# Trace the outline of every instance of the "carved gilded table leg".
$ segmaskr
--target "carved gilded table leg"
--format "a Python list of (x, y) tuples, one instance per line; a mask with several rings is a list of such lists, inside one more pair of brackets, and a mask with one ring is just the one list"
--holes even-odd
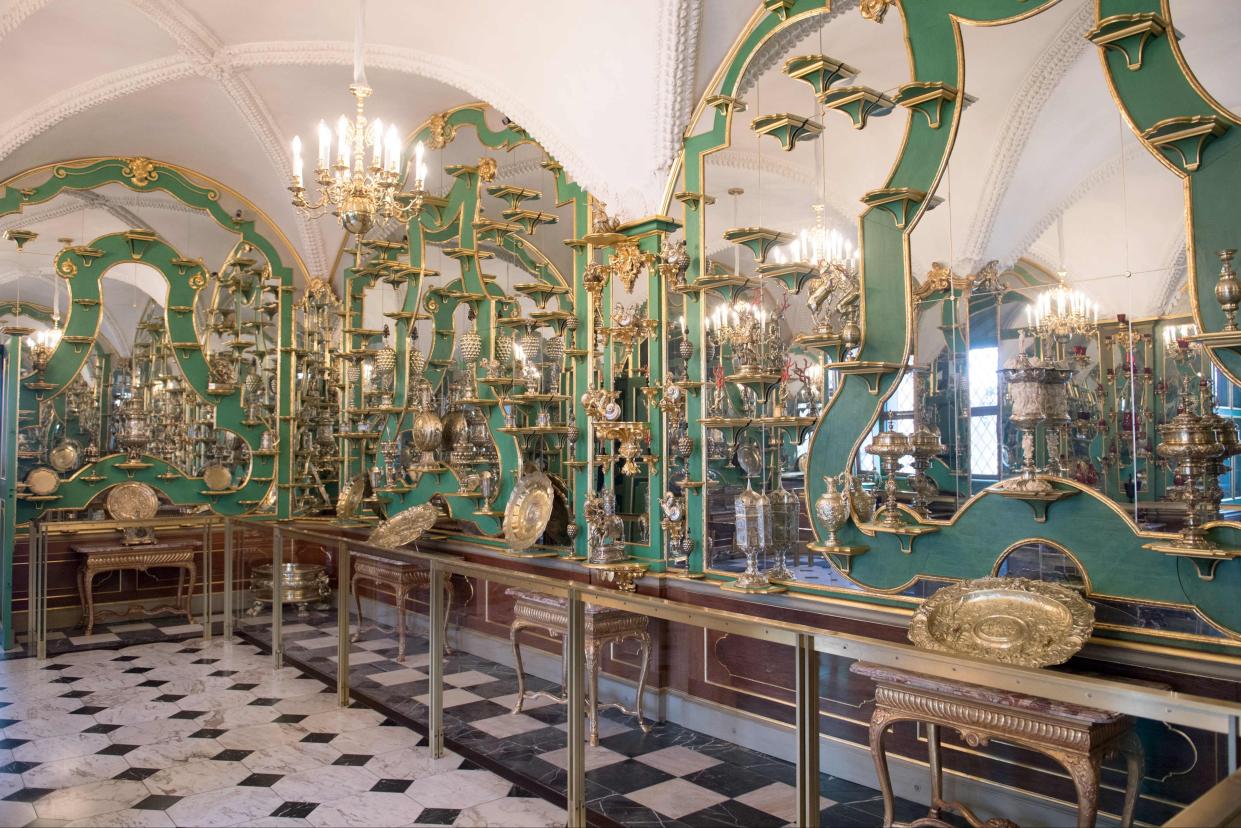
[(876, 708), (869, 725), (869, 744), (875, 766), (884, 806), (883, 827), (890, 828), (894, 820), (894, 796), (889, 773), (886, 751), (885, 738), (889, 726), (902, 718), (882, 708)]
[(635, 699), (635, 714), (640, 729), (645, 733), (650, 733), (651, 725), (646, 722), (643, 714), (644, 694), (649, 669), (651, 649), (651, 637), (649, 632), (644, 631), (635, 636), (639, 642), (640, 650), (641, 664)]
[(1121, 740), (1117, 749), (1125, 757), (1127, 774), (1124, 803), (1120, 823), (1121, 828), (1130, 828), (1133, 823), (1134, 812), (1142, 780), (1144, 776), (1144, 751), (1140, 740), (1134, 731), (1130, 731)]
[(598, 726), (598, 676), (602, 643), (596, 639), (590, 639), (587, 643), (585, 657), (585, 665), (587, 673), (587, 711), (589, 731), (589, 744), (596, 747), (599, 743)]
[(943, 776), (939, 725), (934, 723), (927, 723), (928, 762), (931, 779), (931, 802), (930, 817), (939, 818), (943, 804), (943, 792), (942, 788)]
[(520, 632), (528, 627), (533, 626), (515, 619), (510, 626), (510, 638), (513, 651), (514, 663), (517, 679), (516, 703), (512, 712), (516, 714), (522, 712), (526, 695), (524, 677), (524, 671), (519, 638)]

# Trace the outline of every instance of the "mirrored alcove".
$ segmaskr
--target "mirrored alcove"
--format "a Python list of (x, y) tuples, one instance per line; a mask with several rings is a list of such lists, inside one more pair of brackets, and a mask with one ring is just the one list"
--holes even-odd
[(0, 218), (0, 229), (8, 240), (0, 254), (9, 333), (21, 332), (23, 368), (20, 397), (19, 464), (21, 520), (50, 509), (83, 509), (120, 481), (137, 481), (160, 493), (167, 507), (196, 508), (202, 503), (232, 514), (274, 505), (281, 285), (292, 283), (290, 265), (299, 263), (277, 230), (240, 198), (193, 173), (144, 158), (79, 161), (35, 169), (5, 183), (27, 203)]
[[(757, 570), (774, 572), (774, 580), (854, 588), (820, 556), (805, 547), (812, 538), (806, 499), (805, 463), (816, 425), (838, 390), (839, 375), (826, 366), (850, 358), (860, 341), (861, 260), (857, 230), (863, 195), (881, 184), (901, 146), (905, 115), (891, 96), (909, 76), (905, 48), (896, 29), (870, 25), (858, 15), (830, 13), (803, 18), (763, 45), (744, 71), (735, 102), (715, 103), (732, 109), (726, 145), (703, 156), (705, 261), (697, 285), (704, 339), (701, 438), (706, 466), (704, 568), (734, 575), (747, 569), (745, 547), (737, 539), (738, 497), (748, 490), (770, 501), (782, 541), (757, 557)], [(711, 124), (716, 108), (708, 106), (690, 134)]]

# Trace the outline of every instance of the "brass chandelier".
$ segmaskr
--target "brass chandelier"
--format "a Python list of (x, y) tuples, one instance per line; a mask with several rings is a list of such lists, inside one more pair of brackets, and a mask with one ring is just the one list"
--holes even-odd
[(314, 218), (329, 211), (340, 219), (346, 232), (362, 236), (377, 225), (393, 220), (406, 222), (420, 213), (426, 193), (424, 188), (426, 175), (423, 144), (419, 141), (415, 148), (413, 189), (401, 190), (404, 175), (400, 131), (390, 123), (385, 131), (381, 118), (368, 119), (364, 111), (365, 101), (373, 92), (366, 79), (363, 61), (364, 0), (358, 0), (354, 58), (354, 79), (349, 89), (356, 102), (352, 121), (342, 114), (336, 122), (334, 147), (333, 132), (322, 119), (318, 126), (318, 153), (314, 179), (319, 188), (319, 197), (313, 202), (307, 200), (303, 177), (304, 165), (300, 135), (292, 140), (292, 204), (300, 211)]

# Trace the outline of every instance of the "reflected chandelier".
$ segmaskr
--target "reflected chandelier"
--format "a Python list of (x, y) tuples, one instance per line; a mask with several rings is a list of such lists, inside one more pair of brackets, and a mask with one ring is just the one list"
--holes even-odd
[(392, 220), (405, 222), (419, 214), (426, 194), (424, 189), (426, 174), (423, 143), (415, 146), (414, 187), (407, 192), (400, 189), (404, 172), (401, 157), (401, 133), (391, 123), (385, 132), (381, 119), (368, 120), (364, 112), (365, 100), (373, 91), (367, 82), (363, 62), (363, 49), (365, 0), (358, 0), (354, 52), (354, 79), (349, 89), (356, 102), (352, 122), (343, 114), (337, 120), (335, 132), (335, 159), (333, 163), (333, 133), (322, 119), (318, 127), (319, 148), (314, 178), (319, 188), (319, 197), (313, 203), (307, 200), (303, 177), (302, 143), (299, 135), (292, 140), (292, 203), (298, 210), (312, 217), (330, 211), (338, 217), (347, 232), (361, 236), (377, 225)]
[(1064, 273), (1060, 272), (1060, 283), (1053, 288), (1038, 295), (1032, 307), (1027, 306), (1027, 325), (1039, 335), (1045, 335), (1057, 339), (1064, 340), (1075, 335), (1088, 335), (1096, 329), (1098, 317), (1098, 305), (1083, 292), (1068, 286), (1064, 281)]

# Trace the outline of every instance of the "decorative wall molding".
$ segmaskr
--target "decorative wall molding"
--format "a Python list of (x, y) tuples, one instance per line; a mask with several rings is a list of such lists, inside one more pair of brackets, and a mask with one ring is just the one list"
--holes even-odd
[(681, 143), (694, 103), (696, 80), (698, 46), (703, 0), (666, 0), (660, 7), (660, 18), (657, 31), (656, 55), (659, 62), (655, 95), (655, 112), (656, 126), (653, 137), (656, 142), (655, 155), (659, 175), (666, 175), (681, 149)]
[(962, 259), (979, 260), (985, 255), (1002, 204), (1026, 150), (1032, 129), (1068, 70), (1090, 45), (1083, 35), (1094, 21), (1093, 3), (1088, 0), (1078, 0), (1078, 7), (1058, 31), (1027, 74), (1011, 104), (995, 142), (996, 150), (991, 157), (972, 225), (962, 248)]
[[(221, 86), (241, 116), (279, 176), (286, 176), (291, 166), (291, 159), (270, 109), (249, 80), (236, 72), (228, 62), (215, 59), (224, 47), (219, 38), (176, 0), (130, 0), (172, 39), (191, 61), (197, 75), (214, 80)], [(325, 274), (328, 266), (325, 242), (317, 224), (299, 211), (294, 211), (294, 219), (312, 276)]]
[[(1006, 267), (1024, 256), (1029, 257), (1032, 247), (1061, 214), (1066, 211), (1105, 181), (1119, 174), (1122, 164), (1122, 155), (1118, 153), (1098, 165), (1059, 203), (1050, 208), (1034, 223), (1030, 227), (1024, 236), (1008, 250), (992, 258), (996, 258)], [(1122, 153), (1125, 164), (1131, 164), (1146, 153), (1145, 147), (1139, 144), (1129, 144)]]
[(0, 11), (0, 40), (23, 23), (29, 17), (46, 5), (50, 0), (9, 0)]
[(1150, 315), (1161, 315), (1170, 314), (1180, 295), (1188, 291), (1187, 269), (1187, 251), (1185, 234), (1181, 232), (1176, 235), (1165, 257), (1166, 268), (1160, 290), (1152, 294), (1155, 298), (1150, 309)]

